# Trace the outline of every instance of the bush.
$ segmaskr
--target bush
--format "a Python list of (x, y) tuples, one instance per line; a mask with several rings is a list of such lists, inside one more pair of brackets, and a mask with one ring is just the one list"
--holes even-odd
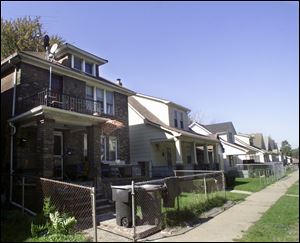
[(49, 235), (45, 236), (28, 238), (25, 242), (87, 242), (87, 240), (83, 235), (79, 234), (68, 235), (62, 234), (51, 234), (53, 235)]
[(32, 238), (28, 239), (28, 241), (50, 241), (48, 242), (54, 241), (58, 242), (63, 241), (81, 241), (85, 240), (84, 236), (77, 234), (73, 234), (74, 227), (77, 221), (76, 221), (75, 217), (71, 217), (65, 213), (61, 214), (57, 211), (55, 207), (51, 202), (49, 198), (44, 199), (43, 212), (39, 214), (31, 224), (31, 230)]

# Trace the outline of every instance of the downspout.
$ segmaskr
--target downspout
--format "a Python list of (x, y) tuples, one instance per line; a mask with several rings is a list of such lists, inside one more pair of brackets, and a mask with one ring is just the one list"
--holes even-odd
[[(10, 202), (12, 202), (12, 196), (13, 178), (13, 171), (14, 173), (13, 166), (13, 146), (14, 146), (13, 142), (14, 136), (16, 132), (16, 128), (13, 124), (12, 122), (8, 122), (9, 126), (13, 129), (11, 133), (10, 134)], [(13, 94), (12, 111), (12, 117), (16, 116), (15, 115), (15, 109), (16, 91), (16, 87), (17, 73), (17, 69), (15, 65), (13, 84), (14, 84), (13, 90)]]
[(14, 173), (13, 166), (13, 139), (16, 132), (16, 128), (13, 124), (12, 122), (8, 122), (9, 126), (13, 129), (11, 133), (10, 134), (10, 192), (9, 196), (10, 194), (10, 200), (8, 201), (12, 202), (12, 194), (13, 178), (13, 171)]

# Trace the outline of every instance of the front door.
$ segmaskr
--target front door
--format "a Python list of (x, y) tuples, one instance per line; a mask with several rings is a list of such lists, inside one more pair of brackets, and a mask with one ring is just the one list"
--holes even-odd
[(54, 133), (54, 170), (53, 177), (56, 179), (63, 179), (63, 136), (62, 132), (56, 131)]

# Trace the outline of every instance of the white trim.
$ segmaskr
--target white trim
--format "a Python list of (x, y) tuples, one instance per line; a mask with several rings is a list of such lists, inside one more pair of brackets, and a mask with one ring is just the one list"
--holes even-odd
[(82, 59), (82, 67), (81, 71), (85, 72), (85, 59)]
[(92, 75), (95, 76), (96, 76), (96, 65), (97, 64), (93, 63), (92, 71)]
[(17, 72), (17, 68), (15, 67), (14, 71), (13, 86), (14, 84), (13, 89), (13, 96), (12, 111), (12, 118), (15, 114), (15, 105), (16, 101), (15, 103), (16, 99), (16, 88)]
[(75, 55), (71, 54), (71, 68), (75, 69), (74, 68), (74, 56)]
[(104, 98), (103, 99), (104, 110), (104, 114), (107, 114), (106, 99), (106, 91), (107, 90), (103, 89)]

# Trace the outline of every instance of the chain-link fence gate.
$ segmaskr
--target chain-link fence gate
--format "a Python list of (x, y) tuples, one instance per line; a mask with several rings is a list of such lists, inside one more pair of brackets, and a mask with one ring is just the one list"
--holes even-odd
[(95, 188), (86, 186), (38, 177), (13, 174), (12, 176), (11, 174), (12, 186), (10, 202), (14, 205), (31, 214), (34, 216), (42, 211), (44, 199), (49, 197), (51, 202), (60, 213), (66, 213), (71, 216), (74, 216), (77, 221), (75, 228), (75, 231), (83, 231), (89, 229), (93, 230), (92, 231), (94, 241), (97, 241), (96, 205)]

